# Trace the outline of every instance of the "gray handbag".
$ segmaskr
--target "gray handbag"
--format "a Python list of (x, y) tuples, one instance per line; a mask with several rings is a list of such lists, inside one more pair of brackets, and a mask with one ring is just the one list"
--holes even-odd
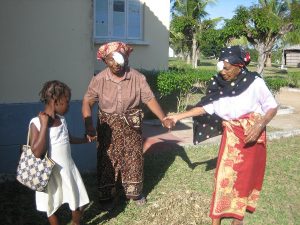
[(55, 164), (53, 160), (49, 158), (47, 154), (42, 158), (36, 158), (32, 152), (31, 147), (29, 145), (29, 141), (30, 129), (29, 127), (27, 138), (27, 144), (22, 146), (22, 151), (18, 165), (16, 178), (19, 182), (32, 190), (42, 192), (46, 190), (51, 174), (53, 168)]

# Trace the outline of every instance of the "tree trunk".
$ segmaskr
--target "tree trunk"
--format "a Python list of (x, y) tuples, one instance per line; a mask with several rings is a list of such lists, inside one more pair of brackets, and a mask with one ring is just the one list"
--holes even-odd
[(267, 59), (268, 55), (271, 54), (271, 50), (274, 44), (274, 40), (267, 42), (261, 42), (256, 44), (255, 47), (258, 52), (258, 59), (257, 72), (261, 75), (262, 75)]
[(271, 63), (272, 56), (271, 58), (272, 54), (270, 53), (268, 53), (267, 56), (266, 63), (266, 67), (272, 67), (272, 61)]
[(196, 52), (196, 63), (198, 68), (200, 65), (200, 56), (199, 58), (200, 54), (200, 50), (198, 46)]
[(186, 60), (187, 64), (191, 64), (191, 55), (189, 54), (187, 54), (187, 56)]
[(255, 48), (258, 52), (257, 72), (261, 75), (262, 75), (267, 59), (268, 55), (270, 55), (275, 42), (278, 39), (275, 39), (279, 36), (270, 37), (272, 38), (260, 39), (256, 39), (252, 38), (252, 34), (249, 34), (247, 38), (247, 39)]
[(193, 68), (197, 68), (197, 46), (196, 33), (193, 34), (192, 47), (192, 66)]
[(258, 52), (258, 56), (257, 69), (256, 71), (260, 74), (262, 74), (263, 70), (264, 72), (266, 57), (267, 59), (267, 54), (263, 52), (259, 51)]
[(281, 67), (282, 69), (285, 65), (286, 64), (285, 61), (284, 49), (283, 48), (282, 53), (281, 63)]
[(185, 60), (185, 58), (183, 50), (181, 48), (180, 52), (180, 56), (183, 61)]

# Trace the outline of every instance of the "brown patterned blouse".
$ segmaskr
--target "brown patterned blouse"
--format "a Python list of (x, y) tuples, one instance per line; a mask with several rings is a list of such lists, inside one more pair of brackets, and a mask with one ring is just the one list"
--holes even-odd
[(124, 112), (129, 109), (137, 108), (140, 106), (141, 102), (145, 104), (155, 97), (147, 82), (145, 76), (133, 68), (129, 68), (124, 77), (121, 81), (114, 80), (114, 75), (111, 73), (109, 68), (107, 68), (102, 71), (93, 77), (84, 96), (90, 101), (94, 102), (98, 102), (99, 108), (105, 112), (110, 113), (116, 113), (120, 114)]

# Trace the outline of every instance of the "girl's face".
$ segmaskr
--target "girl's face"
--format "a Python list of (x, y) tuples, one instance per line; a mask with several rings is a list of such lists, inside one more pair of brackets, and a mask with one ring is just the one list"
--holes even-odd
[(222, 76), (224, 80), (229, 81), (235, 80), (239, 74), (241, 70), (240, 66), (235, 65), (231, 65), (231, 64), (225, 61), (224, 60), (224, 65), (222, 71), (221, 69), (220, 73)]
[(69, 97), (65, 96), (63, 96), (63, 97), (55, 101), (55, 112), (60, 115), (64, 115), (68, 111), (69, 107), (69, 101), (70, 101)]

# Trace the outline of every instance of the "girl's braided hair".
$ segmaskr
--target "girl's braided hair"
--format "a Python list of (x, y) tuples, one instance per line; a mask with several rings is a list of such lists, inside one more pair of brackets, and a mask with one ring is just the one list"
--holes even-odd
[(66, 97), (69, 99), (71, 98), (71, 89), (64, 83), (60, 81), (56, 80), (51, 80), (53, 81), (49, 81), (44, 84), (42, 89), (39, 93), (40, 99), (40, 101), (46, 104), (49, 103), (49, 102), (51, 99), (58, 100), (65, 96)]

